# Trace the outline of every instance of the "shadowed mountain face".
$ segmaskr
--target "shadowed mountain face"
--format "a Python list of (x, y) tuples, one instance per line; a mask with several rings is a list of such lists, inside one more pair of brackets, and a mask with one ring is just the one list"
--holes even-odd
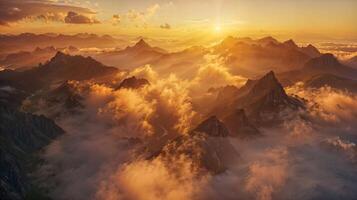
[(218, 120), (216, 116), (211, 116), (196, 127), (197, 128), (192, 131), (195, 132), (202, 132), (214, 137), (226, 137), (229, 135), (229, 131), (228, 130), (223, 123)]
[(233, 112), (224, 118), (223, 121), (227, 126), (229, 130), (230, 134), (230, 135), (235, 136), (242, 138), (252, 138), (260, 135), (260, 132), (257, 127), (252, 124), (248, 119), (243, 109), (238, 109), (234, 112)]
[(7, 70), (0, 72), (0, 80), (18, 88), (25, 90), (33, 91), (51, 85), (52, 83), (59, 82), (67, 80), (86, 80), (115, 73), (117, 69), (113, 67), (108, 67), (98, 62), (90, 57), (76, 56), (71, 56), (60, 52), (56, 52), (58, 53), (49, 61), (46, 64), (21, 72)]
[(345, 62), (346, 64), (347, 65), (354, 68), (357, 68), (357, 56), (355, 56), (349, 59)]
[(151, 84), (145, 79), (141, 78), (137, 78), (134, 76), (127, 78), (123, 80), (120, 84), (117, 89), (126, 88), (130, 88), (135, 89)]
[(330, 74), (323, 74), (321, 75), (317, 75), (311, 78), (304, 82), (304, 86), (306, 87), (313, 88), (320, 88), (324, 86), (328, 86), (336, 89), (343, 90), (347, 90), (351, 92), (357, 92), (357, 80), (355, 80), (344, 78)]
[(53, 121), (42, 116), (38, 116), (26, 113), (23, 113), (7, 107), (0, 106), (0, 179), (1, 183), (0, 192), (0, 199), (23, 199), (27, 193), (31, 188), (31, 185), (26, 174), (28, 172), (27, 165), (34, 162), (33, 152), (34, 153), (50, 143), (56, 137), (64, 133), (62, 129), (56, 125)]
[(78, 114), (84, 107), (83, 101), (86, 100), (81, 95), (77, 87), (78, 82), (74, 81), (66, 81), (57, 87), (53, 89), (49, 90), (44, 90), (36, 93), (36, 94), (26, 98), (26, 99), (23, 103), (21, 108), (27, 112), (35, 112), (39, 111), (52, 119), (56, 119), (59, 117), (66, 115), (66, 116), (71, 115)]
[(240, 38), (228, 37), (220, 44), (215, 47), (215, 52), (224, 56), (227, 57), (226, 63), (234, 74), (240, 74), (247, 77), (254, 77), (263, 73), (269, 70), (273, 70), (279, 72), (288, 71), (301, 68), (305, 62), (307, 62), (310, 58), (318, 56), (320, 54), (316, 48), (311, 45), (299, 48), (292, 39), (282, 43), (271, 37), (268, 37), (257, 40), (253, 40), (249, 38)]
[(274, 119), (272, 114), (276, 114), (285, 109), (298, 109), (303, 107), (303, 104), (298, 100), (294, 98), (287, 95), (284, 90), (282, 86), (278, 81), (275, 76), (275, 75), (272, 71), (267, 74), (258, 80), (248, 80), (246, 84), (242, 87), (238, 89), (222, 90), (218, 96), (217, 101), (216, 108), (214, 108), (213, 113), (217, 113), (223, 118), (229, 113), (237, 109), (244, 109), (248, 117), (249, 118), (254, 121), (269, 121)]
[(223, 172), (234, 162), (239, 159), (239, 155), (229, 141), (227, 137), (229, 133), (225, 125), (214, 116), (213, 116), (203, 121), (200, 125), (199, 125), (189, 134), (179, 136), (169, 141), (163, 148), (158, 155), (165, 161), (169, 163), (174, 160), (184, 157), (189, 158), (192, 162), (192, 170), (197, 170), (200, 172), (208, 172), (214, 174), (218, 174)]
[(93, 56), (98, 60), (106, 64), (118, 67), (124, 69), (134, 69), (132, 68), (143, 66), (143, 65), (152, 63), (168, 52), (160, 48), (156, 47), (152, 47), (148, 44), (141, 38), (134, 46), (130, 46), (122, 50), (110, 52), (105, 53)]
[(279, 74), (278, 76), (282, 81), (286, 85), (300, 81), (305, 81), (312, 78), (314, 76), (324, 74), (329, 74), (345, 78), (356, 79), (357, 75), (357, 70), (344, 65), (339, 62), (334, 55), (330, 54), (324, 54), (319, 57), (313, 58), (307, 62), (302, 69)]

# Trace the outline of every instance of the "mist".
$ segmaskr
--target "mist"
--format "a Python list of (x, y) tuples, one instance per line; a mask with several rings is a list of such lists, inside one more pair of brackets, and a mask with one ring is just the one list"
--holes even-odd
[[(79, 114), (57, 119), (57, 123), (66, 130), (66, 134), (48, 146), (43, 155), (45, 163), (38, 171), (40, 182), (51, 189), (50, 195), (56, 199), (227, 199), (294, 199), (335, 198), (352, 199), (356, 195), (352, 187), (357, 183), (356, 158), (356, 127), (355, 122), (357, 114), (356, 95), (346, 92), (325, 87), (318, 89), (305, 89), (301, 83), (285, 89), (289, 94), (293, 94), (305, 99), (307, 109), (286, 114), (286, 121), (275, 127), (261, 129), (263, 135), (255, 139), (242, 139), (230, 137), (224, 139), (231, 143), (240, 156), (228, 170), (220, 174), (212, 174), (197, 167), (193, 159), (182, 154), (169, 161), (161, 156), (148, 159), (148, 155), (161, 147), (163, 142), (172, 135), (185, 135), (204, 119), (204, 114), (195, 108), (191, 102), (206, 104), (202, 99), (209, 93), (205, 89), (197, 91), (198, 81), (202, 88), (216, 87), (232, 84), (238, 87), (242, 84), (239, 79), (214, 62), (207, 66), (202, 66), (193, 80), (184, 80), (172, 74), (163, 78), (148, 65), (117, 76), (120, 80), (133, 75), (150, 80), (150, 84), (138, 89), (115, 89), (105, 84), (87, 83), (81, 95), (85, 97), (85, 109)], [(220, 76), (224, 81), (213, 84), (202, 81), (202, 73)]]

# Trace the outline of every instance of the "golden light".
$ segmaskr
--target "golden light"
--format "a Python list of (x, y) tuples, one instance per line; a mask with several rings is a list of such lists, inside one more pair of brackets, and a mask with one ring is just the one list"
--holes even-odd
[(216, 25), (214, 28), (215, 32), (217, 32), (217, 33), (221, 32), (222, 28), (220, 25)]

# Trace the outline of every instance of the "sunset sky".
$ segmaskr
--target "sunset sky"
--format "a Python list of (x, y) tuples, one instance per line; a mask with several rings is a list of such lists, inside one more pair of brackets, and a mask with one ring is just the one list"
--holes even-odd
[(334, 39), (357, 40), (357, 0), (317, 0), (313, 1), (305, 0), (253, 0), (249, 1), (243, 0), (136, 0), (129, 1), (117, 0), (0, 0), (0, 33), (10, 33), (14, 34), (25, 32), (45, 33), (49, 32), (64, 33), (70, 33), (87, 32), (101, 34), (161, 37), (196, 35), (227, 35), (231, 34), (244, 36), (273, 35), (284, 38), (297, 38), (311, 40), (316, 38), (323, 39)]

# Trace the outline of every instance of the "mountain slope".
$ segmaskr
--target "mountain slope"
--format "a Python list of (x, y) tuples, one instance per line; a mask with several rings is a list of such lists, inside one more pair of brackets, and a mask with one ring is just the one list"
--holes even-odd
[(313, 58), (306, 62), (302, 69), (301, 69), (278, 74), (279, 79), (283, 80), (285, 84), (289, 84), (294, 83), (298, 81), (305, 81), (317, 75), (328, 74), (345, 78), (352, 79), (357, 79), (357, 69), (352, 68), (347, 66), (340, 63), (334, 55), (330, 54), (324, 54), (318, 57)]
[(172, 160), (176, 160), (184, 157), (190, 159), (192, 162), (192, 168), (201, 172), (208, 172), (214, 174), (222, 173), (240, 157), (227, 138), (228, 134), (228, 130), (223, 123), (213, 116), (205, 120), (199, 125), (189, 134), (179, 136), (167, 142), (158, 155), (158, 156), (169, 164)]
[(24, 199), (25, 195), (31, 188), (31, 184), (29, 179), (26, 175), (28, 172), (26, 165), (34, 162), (34, 153), (50, 143), (55, 138), (62, 134), (65, 132), (51, 120), (44, 117), (21, 112), (4, 106), (0, 106), (0, 184), (0, 199)]
[[(278, 113), (286, 109), (291, 109), (295, 110), (303, 107), (303, 104), (299, 100), (294, 98), (287, 95), (284, 89), (275, 76), (274, 72), (271, 71), (261, 78), (257, 80), (248, 80), (246, 84), (240, 88), (235, 89), (227, 91), (222, 90), (220, 94), (217, 96), (216, 105), (212, 112), (213, 114), (217, 114), (223, 119), (227, 116), (236, 111), (236, 109), (243, 109), (246, 114), (248, 118), (254, 122), (267, 122), (278, 119), (275, 117)], [(230, 94), (223, 94), (227, 92)]]
[(161, 57), (167, 53), (166, 51), (160, 48), (151, 46), (142, 39), (140, 39), (135, 45), (129, 46), (122, 50), (103, 53), (95, 56), (96, 59), (108, 65), (110, 65), (125, 69), (131, 69), (145, 65), (153, 62)]
[(357, 80), (355, 80), (344, 78), (330, 74), (323, 74), (321, 75), (317, 75), (308, 80), (304, 82), (304, 86), (306, 87), (313, 88), (319, 88), (324, 86), (328, 86), (334, 88), (342, 90), (347, 90), (351, 92), (357, 92)]
[(260, 135), (260, 132), (257, 127), (250, 122), (247, 117), (243, 109), (237, 109), (236, 111), (231, 113), (223, 119), (223, 121), (227, 126), (228, 130), (229, 128), (230, 135), (235, 136), (242, 138), (250, 138), (255, 137)]
[(32, 91), (48, 86), (53, 83), (68, 80), (86, 80), (115, 73), (117, 69), (113, 67), (109, 67), (102, 64), (90, 57), (77, 56), (73, 56), (69, 55), (59, 52), (49, 61), (43, 65), (21, 72), (6, 70), (0, 72), (0, 82), (5, 82), (20, 89)]
[(316, 51), (312, 52), (314, 47), (310, 44), (307, 48), (297, 46), (293, 40), (289, 40), (282, 43), (271, 37), (267, 37), (256, 40), (253, 40), (249, 38), (239, 38), (229, 37), (213, 48), (216, 53), (227, 58), (226, 63), (227, 65), (234, 74), (239, 74), (249, 78), (260, 76), (268, 70), (272, 70), (279, 72), (288, 71), (301, 68), (305, 62), (309, 60), (311, 57), (317, 55), (311, 55), (314, 53), (318, 54), (320, 52)]

